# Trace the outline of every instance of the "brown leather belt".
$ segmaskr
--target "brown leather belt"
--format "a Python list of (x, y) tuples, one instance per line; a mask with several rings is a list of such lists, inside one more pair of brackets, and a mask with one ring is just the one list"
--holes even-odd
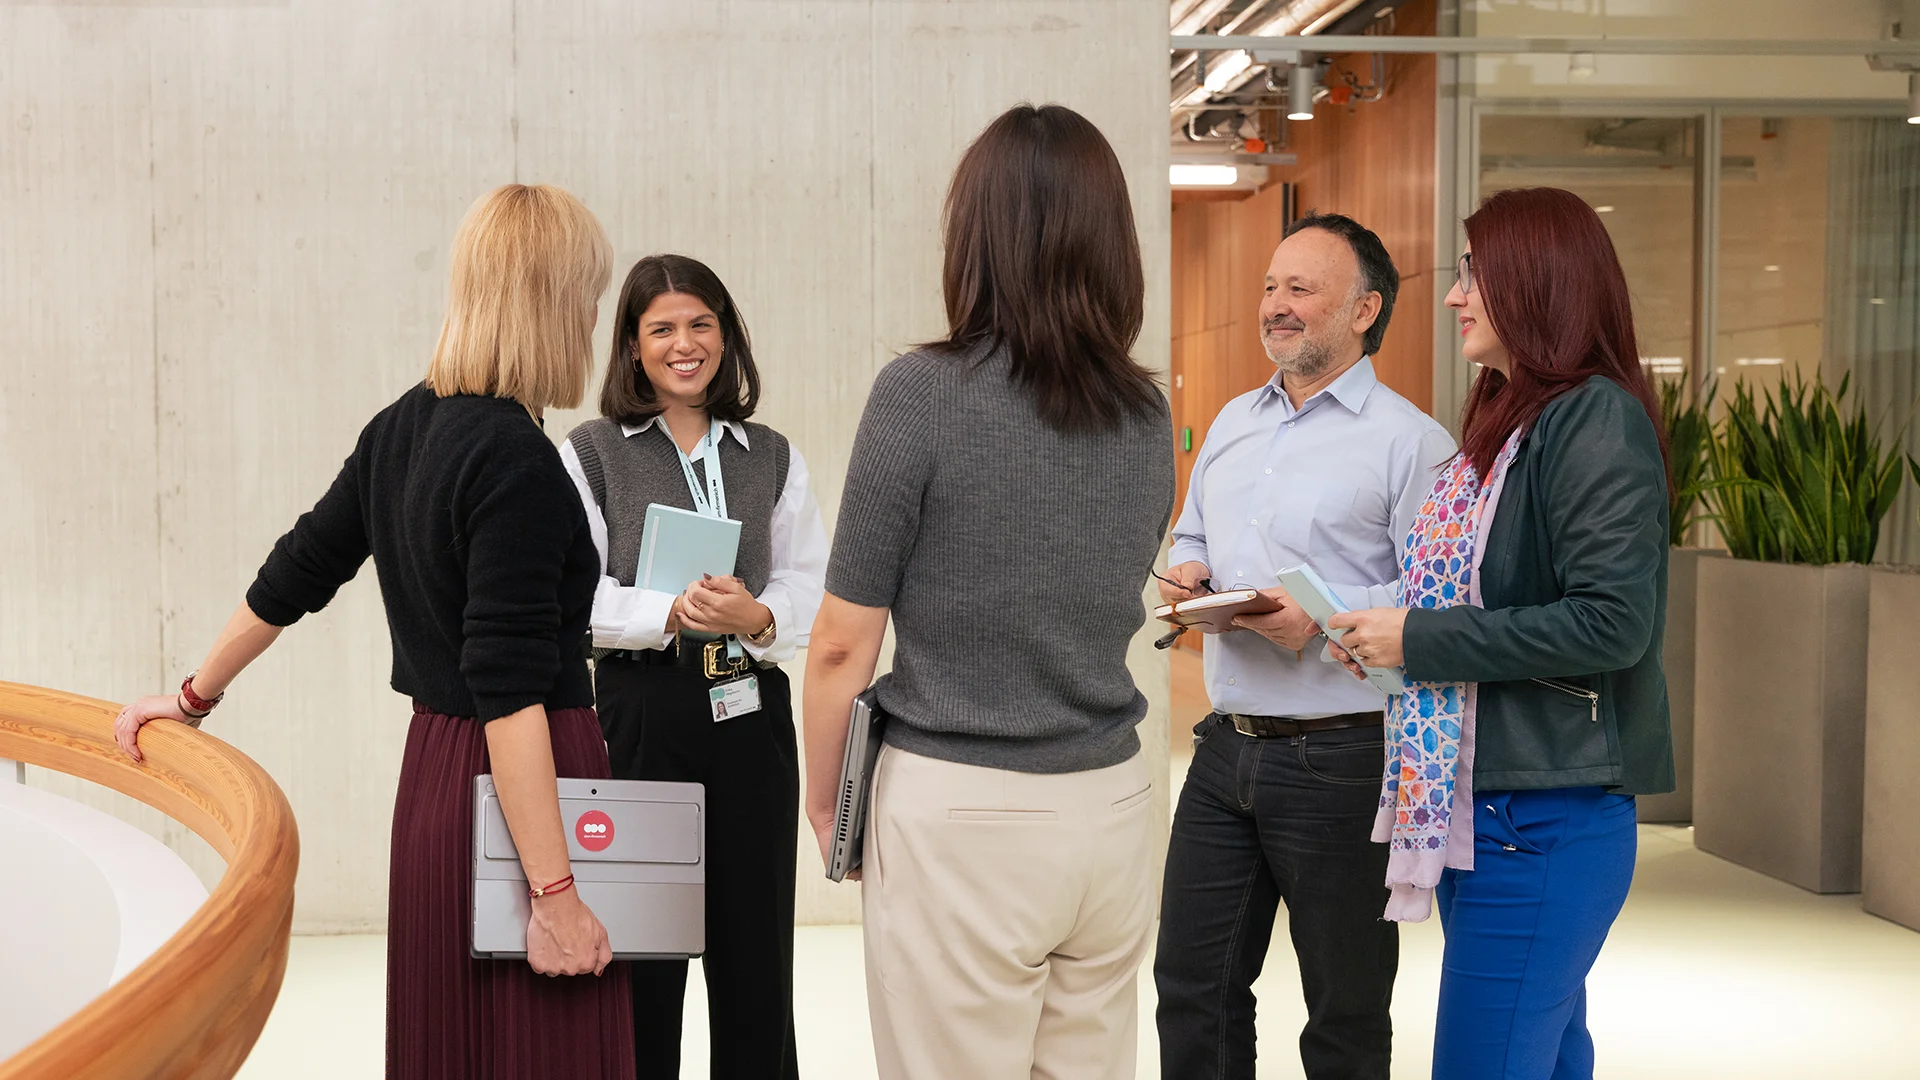
[(1234, 729), (1244, 735), (1257, 738), (1293, 737), (1313, 732), (1370, 727), (1379, 728), (1384, 736), (1384, 711), (1348, 713), (1314, 718), (1295, 718), (1252, 716), (1240, 714), (1225, 714)]

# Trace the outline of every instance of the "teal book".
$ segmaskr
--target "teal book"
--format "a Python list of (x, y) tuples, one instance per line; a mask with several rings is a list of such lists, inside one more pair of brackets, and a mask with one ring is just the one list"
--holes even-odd
[(649, 504), (643, 523), (643, 537), (635, 578), (638, 587), (677, 595), (704, 575), (720, 577), (734, 573), (742, 523), (734, 520), (715, 518), (660, 504)]

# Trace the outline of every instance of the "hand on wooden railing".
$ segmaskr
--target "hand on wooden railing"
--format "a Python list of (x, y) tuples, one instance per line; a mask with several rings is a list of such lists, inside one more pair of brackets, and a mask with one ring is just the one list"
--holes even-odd
[(140, 698), (120, 711), (114, 722), (114, 737), (121, 750), (138, 763), (145, 759), (138, 746), (138, 732), (142, 726), (154, 719), (172, 719), (197, 729), (203, 717), (192, 717), (182, 709), (177, 695), (153, 695)]

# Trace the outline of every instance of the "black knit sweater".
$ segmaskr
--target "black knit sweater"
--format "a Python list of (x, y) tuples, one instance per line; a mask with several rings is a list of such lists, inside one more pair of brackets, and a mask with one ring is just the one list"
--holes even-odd
[(539, 703), (551, 709), (590, 706), (594, 699), (583, 650), (599, 566), (582, 506), (554, 447), (520, 404), (508, 399), (462, 395), (442, 399), (419, 385), (369, 421), (329, 491), (278, 540), (246, 596), (250, 609), (266, 622), (283, 627), (325, 606), (371, 554), (385, 603), (393, 647), (392, 687), (438, 713), (491, 720)]

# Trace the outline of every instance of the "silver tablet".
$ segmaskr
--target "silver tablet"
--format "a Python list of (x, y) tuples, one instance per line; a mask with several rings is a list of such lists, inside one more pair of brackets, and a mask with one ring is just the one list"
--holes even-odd
[[(607, 930), (616, 960), (681, 958), (702, 955), (705, 945), (704, 785), (694, 783), (559, 778), (557, 790), (576, 890)], [(530, 906), (529, 889), (490, 774), (480, 774), (474, 782), (472, 953), (476, 958), (524, 959)]]
[(875, 767), (883, 741), (885, 714), (879, 709), (874, 689), (870, 687), (855, 698), (852, 706), (835, 813), (833, 841), (827, 868), (827, 877), (834, 882), (843, 881), (849, 872), (860, 867)]

